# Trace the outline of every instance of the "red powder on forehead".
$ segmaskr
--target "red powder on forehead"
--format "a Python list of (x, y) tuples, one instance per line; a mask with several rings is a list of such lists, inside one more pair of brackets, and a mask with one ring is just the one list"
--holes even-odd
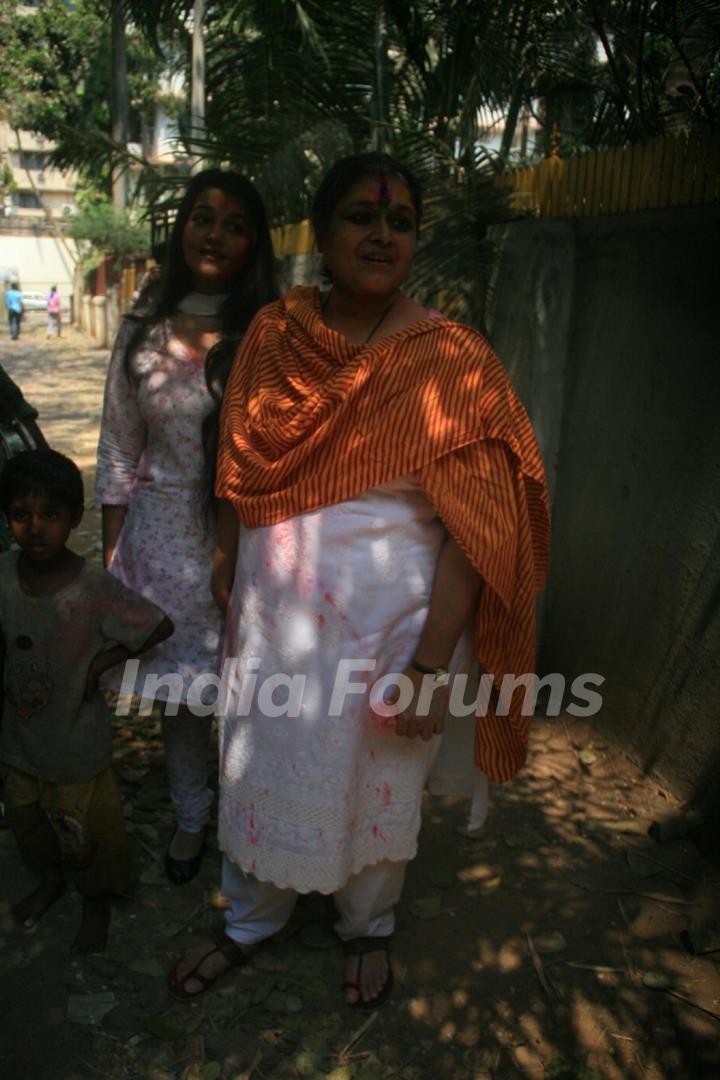
[(377, 187), (373, 194), (373, 202), (381, 206), (388, 206), (390, 202), (390, 192), (388, 184), (388, 180), (387, 175), (381, 173), (372, 178)]

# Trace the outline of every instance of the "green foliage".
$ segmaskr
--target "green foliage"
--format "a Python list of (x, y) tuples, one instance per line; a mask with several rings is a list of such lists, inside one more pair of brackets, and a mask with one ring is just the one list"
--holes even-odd
[(141, 221), (132, 212), (116, 210), (108, 201), (88, 202), (69, 221), (67, 233), (79, 243), (82, 265), (86, 270), (96, 266), (108, 255), (120, 257), (127, 255), (142, 256), (149, 254), (150, 246), (150, 232), (147, 222)]
[[(372, 0), (206, 0), (204, 30), (206, 53), (206, 131), (191, 130), (188, 103), (164, 101), (177, 118), (181, 147), (213, 164), (232, 166), (251, 176), (263, 192), (274, 224), (305, 217), (319, 177), (340, 154), (377, 147), (404, 159), (419, 174), (429, 195), (428, 224), (414, 270), (417, 295), (429, 298), (442, 286), (468, 318), (480, 317), (466, 297), (481, 295), (486, 287), (482, 240), (487, 225), (503, 212), (491, 183), (496, 172), (541, 158), (557, 149), (564, 156), (643, 140), (661, 132), (698, 127), (720, 120), (720, 25), (714, 0)], [(109, 140), (110, 34), (108, 0), (78, 0), (71, 10), (62, 0), (49, 0), (32, 16), (18, 17), (10, 0), (0, 0), (0, 26), (5, 46), (0, 78), (0, 104), (7, 104), (13, 122), (56, 139), (55, 163), (78, 166), (100, 186), (107, 185), (109, 161), (122, 152)], [(193, 0), (125, 0), (130, 98), (135, 117), (149, 117), (158, 99), (160, 72), (183, 71), (189, 88)], [(187, 178), (124, 154), (151, 205), (171, 204)], [(519, 151), (513, 136), (528, 115), (536, 118), (540, 134)], [(488, 139), (484, 129), (494, 120), (503, 134), (499, 144)]]
[[(110, 160), (113, 149), (110, 137), (110, 92), (112, 69), (109, 4), (100, 0), (79, 0), (70, 8), (64, 0), (49, 0), (33, 11), (22, 15), (15, 0), (0, 0), (0, 33), (3, 43), (3, 62), (0, 66), (0, 103), (13, 127), (38, 133), (57, 145), (50, 155), (51, 162), (61, 168), (75, 167), (94, 183), (109, 188)], [(164, 62), (139, 32), (129, 32), (127, 41), (130, 124), (137, 129), (141, 116), (151, 120)]]
[(12, 171), (5, 161), (0, 162), (0, 196), (4, 197), (6, 193), (14, 191), (17, 186), (14, 180)]

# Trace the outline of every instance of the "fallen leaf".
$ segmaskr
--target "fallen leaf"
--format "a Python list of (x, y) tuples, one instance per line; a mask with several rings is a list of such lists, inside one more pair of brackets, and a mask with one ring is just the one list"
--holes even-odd
[(264, 1007), (270, 1012), (284, 1014), (293, 1014), (303, 1011), (303, 1002), (301, 998), (294, 994), (290, 994), (275, 990), (266, 997), (263, 1003)]
[(484, 882), (497, 877), (497, 871), (494, 866), (484, 863), (479, 863), (473, 866), (466, 867), (458, 871), (457, 878), (464, 883), (469, 883)]
[(656, 861), (641, 853), (630, 848), (626, 850), (626, 859), (630, 868), (637, 876), (646, 877), (658, 875), (661, 871), (661, 868)]
[(545, 843), (545, 838), (536, 831), (527, 827), (518, 827), (520, 828), (507, 830), (501, 834), (504, 841), (507, 846), (512, 849), (525, 848), (535, 848)]
[(251, 1004), (256, 1005), (264, 1002), (273, 990), (275, 986), (275, 980), (273, 976), (268, 976), (262, 979), (252, 994), (251, 1000)]
[(530, 933), (526, 933), (526, 937), (534, 968), (542, 987), (551, 1003), (552, 1003), (552, 996), (550, 984), (546, 976), (543, 965)]
[(312, 1002), (318, 1003), (325, 1000), (328, 996), (329, 992), (329, 988), (326, 980), (318, 977), (314, 977), (302, 983), (302, 992), (304, 997)]
[(473, 1075), (480, 1072), (484, 1072), (489, 1075), (491, 1070), (496, 1069), (499, 1064), (501, 1054), (499, 1049), (495, 1047), (477, 1048), (479, 1047), (470, 1047), (463, 1053), (463, 1065), (472, 1071)]
[(230, 907), (230, 901), (224, 896), (219, 888), (217, 888), (211, 891), (208, 901), (209, 906), (216, 910), (228, 910)]
[(268, 952), (258, 952), (252, 958), (252, 964), (257, 970), (274, 973), (283, 973), (288, 972), (290, 966), (287, 961)]
[(652, 900), (661, 903), (668, 903), (690, 907), (695, 906), (695, 902), (687, 900), (683, 898), (667, 894), (645, 892), (641, 892), (630, 889), (622, 888), (616, 888), (614, 889), (606, 889), (605, 893), (609, 895), (618, 894), (626, 894)]
[(612, 820), (602, 819), (588, 819), (588, 823), (604, 831), (636, 834), (639, 835), (646, 835), (648, 831), (648, 822), (646, 821), (634, 818)]
[(584, 877), (578, 874), (571, 875), (563, 875), (566, 880), (575, 887), (591, 893), (596, 891), (596, 885), (590, 877)]
[(168, 885), (168, 879), (163, 870), (155, 866), (151, 866), (141, 874), (139, 879), (142, 884), (153, 886), (164, 886)]
[(121, 779), (133, 783), (138, 783), (147, 776), (148, 770), (144, 768), (140, 768), (132, 766), (128, 766), (122, 765), (120, 772)]
[(148, 1016), (145, 1020), (145, 1029), (153, 1036), (163, 1041), (173, 1041), (180, 1038), (186, 1034), (186, 1025), (176, 1014), (162, 1014), (157, 1016)]
[(199, 1061), (194, 1061), (187, 1065), (183, 1070), (180, 1076), (180, 1080), (204, 1080), (203, 1069), (203, 1064)]
[(567, 943), (562, 933), (555, 931), (551, 931), (540, 935), (536, 935), (533, 940), (538, 952), (542, 954), (550, 955), (564, 951), (567, 947)]
[(566, 965), (573, 968), (583, 970), (587, 970), (602, 974), (617, 973), (623, 973), (627, 969), (619, 967), (614, 967), (606, 965), (585, 964), (569, 961), (565, 961)]
[(479, 886), (480, 892), (484, 895), (488, 895), (497, 890), (502, 883), (503, 879), (501, 873), (481, 882)]
[(436, 896), (417, 899), (410, 903), (410, 913), (419, 919), (424, 920), (432, 919), (441, 913), (442, 907), (440, 898)]
[(642, 976), (642, 982), (646, 987), (656, 989), (666, 989), (672, 986), (673, 981), (671, 977), (664, 973), (660, 972), (645, 972)]
[(165, 973), (163, 968), (157, 959), (152, 958), (142, 959), (133, 960), (129, 965), (129, 970), (135, 973), (152, 977), (162, 977)]
[(687, 932), (683, 935), (683, 939), (692, 953), (696, 955), (702, 955), (720, 951), (720, 924), (701, 923), (690, 926)]
[(315, 1051), (303, 1049), (298, 1052), (293, 1061), (294, 1070), (300, 1077), (309, 1076), (322, 1075), (321, 1070), (324, 1061), (323, 1055)]

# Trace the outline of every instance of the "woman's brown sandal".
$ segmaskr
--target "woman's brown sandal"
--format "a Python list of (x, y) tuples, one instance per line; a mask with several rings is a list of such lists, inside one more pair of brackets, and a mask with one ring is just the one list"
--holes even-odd
[[(355, 1002), (346, 1002), (351, 1008), (374, 1008), (380, 1006), (389, 996), (393, 988), (394, 980), (394, 975), (389, 953), (389, 944), (391, 940), (391, 936), (383, 937), (360, 937), (343, 942), (343, 953), (345, 957), (355, 956), (359, 957), (358, 967), (355, 981), (346, 981), (342, 983), (341, 990), (356, 990), (359, 999)], [(362, 998), (360, 984), (364, 956), (372, 952), (385, 952), (387, 959), (387, 973), (385, 983), (374, 997), (368, 1000)]]
[[(199, 958), (191, 969), (182, 977), (178, 976), (179, 961), (168, 975), (168, 988), (171, 995), (179, 1001), (188, 1001), (198, 997), (211, 987), (215, 981), (233, 968), (241, 966), (249, 961), (249, 954), (240, 946), (227, 936), (223, 929), (218, 929), (212, 934), (214, 945)], [(224, 968), (214, 976), (205, 976), (200, 973), (199, 969), (207, 958), (216, 952), (220, 952), (228, 962), (228, 966)], [(195, 980), (201, 984), (201, 989), (193, 992), (186, 989), (186, 984), (191, 979)]]

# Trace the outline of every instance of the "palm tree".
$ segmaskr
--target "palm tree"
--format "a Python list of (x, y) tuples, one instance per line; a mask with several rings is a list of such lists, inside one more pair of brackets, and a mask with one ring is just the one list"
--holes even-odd
[[(714, 0), (502, 0), (266, 0), (207, 0), (205, 7), (206, 79), (205, 160), (232, 164), (257, 180), (275, 222), (303, 219), (319, 175), (340, 154), (378, 146), (406, 160), (423, 178), (429, 198), (426, 242), (418, 257), (416, 287), (427, 299), (442, 280), (457, 315), (476, 318), (476, 306), (468, 298), (482, 293), (482, 239), (486, 226), (501, 211), (489, 183), (496, 172), (517, 163), (514, 136), (520, 115), (534, 112), (541, 124), (538, 145), (527, 148), (528, 157), (548, 155), (553, 130), (562, 155), (625, 143), (657, 133), (668, 126), (668, 106), (664, 83), (673, 58), (685, 56), (685, 70), (694, 95), (685, 115), (688, 122), (708, 122), (720, 113), (720, 80), (707, 61), (720, 43)], [(126, 0), (127, 17), (161, 50), (168, 40), (186, 41), (193, 0)], [(498, 117), (504, 136), (494, 149), (482, 140), (488, 114)], [(686, 42), (699, 25), (709, 43), (704, 52)]]

